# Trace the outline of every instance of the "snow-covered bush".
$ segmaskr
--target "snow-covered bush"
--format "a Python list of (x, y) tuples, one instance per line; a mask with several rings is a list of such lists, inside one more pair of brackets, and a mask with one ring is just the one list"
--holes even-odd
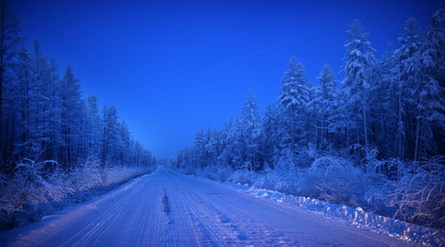
[(183, 173), (189, 175), (197, 175), (197, 169), (195, 167), (191, 166), (185, 166), (184, 168), (178, 169)]
[(1, 200), (5, 202), (2, 206), (1, 210), (8, 214), (21, 210), (24, 205), (29, 204), (34, 205), (47, 202), (49, 200), (48, 195), (51, 195), (51, 185), (42, 177), (41, 164), (37, 164), (31, 160), (25, 159), (16, 165), (15, 175), (5, 185)]
[(280, 177), (278, 173), (274, 170), (270, 169), (266, 169), (264, 172), (259, 175), (257, 179), (253, 185), (254, 187), (258, 188), (271, 190), (275, 190), (277, 184), (281, 182), (282, 179)]
[(137, 166), (138, 167), (114, 167), (103, 171), (103, 174), (107, 174), (106, 175), (102, 185), (107, 186), (124, 182), (130, 179), (147, 173), (152, 171), (149, 169), (150, 168)]
[[(393, 217), (415, 223), (443, 229), (445, 228), (445, 158), (442, 156), (437, 156), (426, 161), (413, 163), (416, 167), (414, 172), (405, 172), (404, 176), (400, 178), (392, 197), (387, 206), (395, 206), (397, 209)], [(407, 168), (410, 171), (414, 168), (412, 166)]]
[(258, 175), (254, 171), (242, 170), (237, 170), (226, 180), (233, 183), (244, 184), (252, 185), (256, 180)]
[(294, 162), (297, 167), (309, 167), (317, 157), (319, 157), (318, 151), (314, 145), (310, 144), (308, 148), (303, 148), (299, 149), (297, 153), (294, 157)]
[(380, 173), (366, 173), (367, 182), (366, 186), (366, 190), (363, 196), (366, 203), (361, 206), (363, 208), (368, 212), (382, 215), (387, 216), (392, 216), (395, 211), (395, 207), (388, 207), (389, 195), (392, 194), (396, 187), (396, 182), (384, 175)]
[(204, 177), (214, 180), (223, 182), (228, 180), (228, 179), (233, 173), (233, 169), (230, 168), (226, 166), (219, 167), (217, 166), (209, 166), (202, 169), (198, 169), (195, 173), (199, 176)]
[(20, 226), (36, 220), (45, 214), (54, 210), (53, 207), (57, 207), (69, 201), (83, 201), (100, 192), (97, 189), (127, 181), (132, 178), (148, 173), (150, 171), (148, 167), (115, 167), (102, 169), (99, 163), (91, 161), (85, 162), (68, 172), (64, 172), (60, 169), (57, 162), (51, 161), (35, 162), (28, 159), (23, 159), (16, 167), (14, 176), (10, 178), (4, 175), (0, 175), (0, 231), (4, 230), (12, 226)]
[(86, 191), (91, 189), (102, 185), (102, 177), (101, 168), (99, 162), (95, 161), (91, 161), (87, 162), (82, 162), (77, 168), (72, 170), (69, 175), (70, 179), (68, 180), (71, 184), (67, 186), (73, 189), (72, 193), (82, 191)]
[(315, 198), (334, 203), (343, 203), (353, 207), (363, 206), (364, 200), (363, 196), (366, 190), (366, 185), (368, 184), (367, 177), (362, 170), (356, 167), (349, 161), (342, 158), (330, 156), (325, 156), (315, 160), (310, 167), (304, 170), (298, 182), (298, 194)]

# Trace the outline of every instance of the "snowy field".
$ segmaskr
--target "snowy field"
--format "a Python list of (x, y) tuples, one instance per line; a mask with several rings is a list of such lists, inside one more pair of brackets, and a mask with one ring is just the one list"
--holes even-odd
[[(383, 231), (376, 231), (378, 221), (363, 221), (357, 220), (353, 223), (346, 217), (331, 216), (328, 209), (324, 214), (310, 207), (318, 202), (309, 203), (309, 198), (304, 205), (301, 200), (291, 201), (288, 196), (264, 190), (251, 190), (246, 186), (220, 183), (201, 178), (179, 174), (166, 169), (161, 169), (156, 172), (133, 180), (108, 193), (89, 201), (66, 209), (54, 215), (46, 216), (40, 222), (0, 234), (1, 246), (220, 246), (416, 246), (421, 245), (417, 238), (412, 243), (409, 238)], [(431, 229), (400, 223), (397, 227), (411, 227), (411, 235), (429, 233), (429, 245), (440, 245), (440, 240), (445, 238), (443, 232), (435, 232), (435, 237)], [(392, 226), (390, 220), (380, 217)], [(327, 208), (319, 203), (317, 208)], [(374, 228), (369, 225), (374, 223)]]

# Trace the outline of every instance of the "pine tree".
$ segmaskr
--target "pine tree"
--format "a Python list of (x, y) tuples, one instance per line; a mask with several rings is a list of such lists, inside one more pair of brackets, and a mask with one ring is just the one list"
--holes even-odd
[(386, 158), (398, 156), (397, 145), (397, 134), (398, 124), (397, 114), (398, 110), (397, 108), (398, 100), (396, 96), (399, 91), (397, 80), (398, 75), (393, 72), (398, 63), (395, 53), (395, 49), (390, 41), (386, 50), (379, 61), (377, 67), (380, 78), (378, 85), (373, 92), (374, 96), (377, 96), (378, 100), (378, 107), (376, 116), (374, 120), (374, 125), (376, 129), (374, 133), (376, 145), (379, 149), (379, 154)]
[(81, 119), (82, 112), (80, 94), (80, 86), (73, 73), (71, 66), (68, 65), (61, 83), (61, 123), (62, 131), (61, 135), (64, 143), (63, 144), (61, 154), (61, 160), (64, 165), (65, 169), (71, 169), (75, 163), (79, 161), (76, 155), (79, 152)]
[(306, 105), (309, 100), (309, 92), (307, 84), (308, 84), (304, 67), (295, 57), (291, 57), (289, 61), (288, 68), (281, 83), (281, 93), (278, 100), (283, 107), (288, 110), (292, 112), (298, 113), (303, 111)]
[[(32, 88), (34, 85), (34, 78), (32, 72), (32, 66), (31, 55), (24, 45), (22, 45), (18, 54), (18, 61), (15, 67), (17, 97), (14, 103), (18, 105), (19, 115), (17, 118), (17, 130), (15, 131), (9, 128), (8, 133), (17, 133), (17, 137), (13, 137), (11, 142), (13, 142), (15, 147), (11, 147), (8, 151), (12, 151), (15, 155), (21, 158), (32, 158), (32, 145), (30, 141), (33, 129), (32, 130), (31, 115), (34, 115), (32, 104), (33, 92)], [(11, 116), (11, 118), (15, 118), (16, 116)]]
[(117, 143), (118, 145), (118, 117), (115, 106), (107, 107), (105, 106), (103, 110), (103, 116), (104, 126), (103, 131), (102, 158), (102, 166), (104, 167), (113, 165), (114, 161), (115, 163), (119, 157), (118, 148)]
[(329, 138), (329, 134), (328, 127), (329, 121), (332, 121), (335, 111), (336, 101), (338, 96), (337, 87), (337, 82), (330, 66), (328, 65), (324, 65), (318, 77), (319, 85), (320, 90), (317, 99), (316, 99), (320, 117), (319, 129), (321, 130), (321, 134), (320, 138), (321, 150), (325, 146), (331, 141), (333, 141)]
[(276, 106), (267, 106), (262, 123), (262, 127), (265, 138), (264, 138), (262, 147), (261, 151), (263, 155), (264, 159), (265, 165), (272, 167), (275, 156), (279, 155), (280, 146), (279, 133), (277, 126), (279, 126), (279, 117), (278, 110)]
[(263, 133), (261, 126), (261, 121), (257, 104), (256, 99), (252, 93), (249, 93), (245, 102), (242, 112), (240, 120), (240, 140), (242, 152), (243, 166), (250, 170), (256, 170), (262, 167), (260, 155), (260, 150), (261, 140)]
[(33, 71), (35, 87), (34, 94), (35, 94), (34, 101), (36, 109), (34, 111), (38, 113), (35, 117), (35, 131), (34, 135), (36, 146), (42, 151), (42, 159), (48, 159), (55, 160), (57, 156), (56, 148), (60, 143), (60, 129), (59, 125), (60, 121), (60, 86), (55, 63), (49, 63), (41, 51), (39, 41), (34, 41), (34, 48)]
[(350, 117), (353, 121), (355, 123), (353, 127), (356, 131), (355, 139), (354, 141), (367, 147), (369, 146), (369, 137), (368, 135), (369, 121), (368, 117), (369, 113), (369, 92), (372, 87), (373, 72), (376, 62), (374, 55), (375, 50), (372, 48), (371, 43), (367, 40), (367, 36), (358, 20), (354, 20), (351, 24), (348, 32), (351, 38), (345, 43), (346, 50), (344, 72), (345, 77), (344, 82), (346, 94), (349, 99), (347, 103), (349, 109)]
[(296, 58), (292, 57), (289, 61), (288, 68), (281, 82), (281, 92), (278, 98), (278, 101), (283, 109), (281, 119), (282, 117), (281, 136), (283, 145), (284, 144), (283, 148), (287, 148), (296, 149), (298, 143), (306, 141), (305, 130), (305, 122), (307, 111), (306, 107), (309, 101), (310, 93), (306, 76), (305, 70), (302, 64), (298, 62)]
[[(413, 19), (409, 19), (405, 25), (405, 34), (399, 40), (402, 46), (396, 50), (395, 55), (397, 60), (397, 64), (392, 71), (396, 90), (394, 95), (397, 100), (396, 104), (397, 108), (397, 156), (402, 160), (405, 158), (407, 135), (413, 133), (410, 129), (416, 121), (415, 117), (417, 114), (417, 103), (415, 100), (416, 90), (419, 86), (419, 82), (421, 81), (420, 60), (420, 50), (422, 41), (418, 31), (416, 21)], [(409, 135), (407, 140), (411, 139)]]
[(102, 138), (103, 130), (102, 132), (103, 126), (103, 120), (100, 115), (99, 111), (99, 107), (97, 98), (93, 95), (88, 95), (86, 106), (87, 108), (86, 112), (87, 116), (87, 127), (86, 134), (87, 136), (86, 147), (89, 151), (89, 155), (88, 159), (94, 160), (99, 159), (101, 151)]
[[(14, 128), (14, 123), (15, 119), (12, 115), (14, 111), (10, 96), (14, 93), (13, 82), (14, 72), (13, 72), (15, 60), (17, 58), (18, 48), (22, 41), (22, 39), (19, 34), (19, 22), (17, 16), (11, 12), (6, 0), (0, 0), (0, 165), (5, 165), (10, 162), (11, 154), (13, 144), (11, 128)], [(4, 101), (8, 101), (6, 105)]]
[(127, 125), (124, 121), (122, 121), (118, 123), (118, 132), (119, 140), (118, 144), (119, 154), (119, 158), (118, 158), (120, 161), (122, 166), (129, 163), (130, 161), (129, 156), (130, 158), (132, 154), (131, 151), (131, 135)]
[[(444, 134), (445, 124), (445, 100), (443, 96), (445, 93), (445, 1), (441, 1), (439, 8), (433, 15), (429, 29), (427, 33), (425, 42), (421, 49), (421, 75), (423, 76), (419, 87), (417, 101), (419, 114), (417, 115), (414, 159), (416, 160), (430, 152), (436, 153), (435, 147), (437, 141), (440, 148), (445, 142)], [(442, 150), (440, 154), (445, 154)]]

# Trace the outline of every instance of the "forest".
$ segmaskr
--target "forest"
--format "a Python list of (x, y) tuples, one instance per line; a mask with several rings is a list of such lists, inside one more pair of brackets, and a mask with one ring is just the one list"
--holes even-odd
[(345, 53), (342, 69), (343, 80), (337, 80), (332, 68), (328, 64), (323, 67), (315, 83), (308, 80), (302, 63), (295, 56), (290, 59), (280, 85), (280, 92), (276, 101), (267, 107), (264, 114), (260, 114), (255, 96), (250, 92), (238, 117), (228, 120), (222, 129), (202, 129), (195, 134), (194, 146), (179, 151), (176, 158), (169, 165), (185, 173), (198, 175), (221, 181), (229, 181), (301, 196), (305, 196), (364, 209), (365, 211), (435, 228), (445, 229), (445, 100), (444, 96), (445, 82), (445, 0), (432, 16), (430, 26), (425, 30), (418, 29), (415, 19), (408, 19), (401, 31), (398, 47), (388, 50), (382, 57), (377, 58), (367, 33), (358, 20), (353, 20), (347, 30), (350, 38), (344, 43)]
[[(336, 69), (323, 65), (316, 82), (307, 79), (304, 64), (295, 57), (290, 57), (282, 78), (277, 78), (277, 87), (281, 91), (262, 114), (252, 91), (248, 93), (239, 115), (227, 121), (221, 129), (203, 128), (196, 133), (193, 146), (180, 150), (167, 165), (179, 172), (201, 176), (218, 181), (245, 184), (253, 187), (345, 205), (371, 213), (439, 229), (445, 229), (445, 37), (445, 1), (442, 1), (425, 31), (418, 28), (415, 19), (409, 19), (401, 27), (397, 45), (378, 58), (365, 29), (359, 20), (353, 20), (346, 29), (350, 37), (345, 43), (344, 63), (341, 69), (342, 78), (338, 80)], [(115, 106), (102, 106), (95, 95), (83, 95), (74, 67), (58, 65), (55, 59), (45, 56), (38, 40), (30, 43), (20, 31), (19, 18), (9, 9), (7, 1), (0, 2), (0, 231), (30, 223), (71, 203), (81, 202), (155, 169), (156, 161), (150, 151), (134, 138), (125, 122), (120, 118)]]
[(61, 70), (55, 60), (45, 57), (38, 41), (34, 41), (32, 51), (28, 50), (25, 39), (20, 32), (19, 18), (10, 11), (7, 1), (1, 1), (0, 36), (0, 181), (0, 230), (33, 221), (67, 201), (80, 201), (91, 196), (96, 189), (102, 189), (127, 181), (131, 178), (146, 173), (152, 169), (156, 161), (149, 151), (133, 138), (125, 122), (120, 120), (115, 106), (105, 106), (101, 108), (97, 98), (93, 94), (83, 98), (80, 84), (74, 73), (73, 68), (69, 65)]

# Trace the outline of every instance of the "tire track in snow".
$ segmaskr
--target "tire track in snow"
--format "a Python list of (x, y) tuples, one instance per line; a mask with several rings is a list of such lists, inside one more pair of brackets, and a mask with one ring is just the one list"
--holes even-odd
[[(287, 238), (281, 233), (275, 231), (270, 227), (264, 224), (258, 222), (240, 212), (240, 208), (232, 207), (228, 208), (227, 205), (233, 205), (229, 202), (228, 204), (221, 196), (225, 192), (216, 192), (212, 190), (207, 192), (203, 191), (201, 187), (188, 180), (185, 179), (181, 181), (184, 194), (187, 194), (190, 199), (194, 199), (190, 201), (199, 202), (195, 204), (196, 211), (200, 214), (207, 215), (207, 221), (214, 221), (216, 224), (226, 236), (229, 235), (231, 239), (236, 239), (236, 245), (249, 246), (299, 246), (298, 243)], [(218, 198), (224, 200), (214, 200)], [(183, 184), (187, 182), (187, 186)]]
[[(227, 242), (227, 239), (223, 239), (224, 233), (220, 230), (220, 226), (206, 218), (205, 213), (200, 211), (199, 206), (192, 199), (186, 192), (181, 184), (179, 184), (173, 179), (168, 178), (167, 182), (170, 186), (166, 188), (171, 191), (167, 193), (170, 194), (169, 200), (171, 203), (171, 217), (174, 218), (174, 222), (169, 227), (173, 239), (179, 239), (184, 235), (184, 231), (187, 231), (193, 238), (194, 243), (190, 242), (191, 245), (202, 246), (226, 246)], [(181, 246), (187, 245), (186, 243)]]

